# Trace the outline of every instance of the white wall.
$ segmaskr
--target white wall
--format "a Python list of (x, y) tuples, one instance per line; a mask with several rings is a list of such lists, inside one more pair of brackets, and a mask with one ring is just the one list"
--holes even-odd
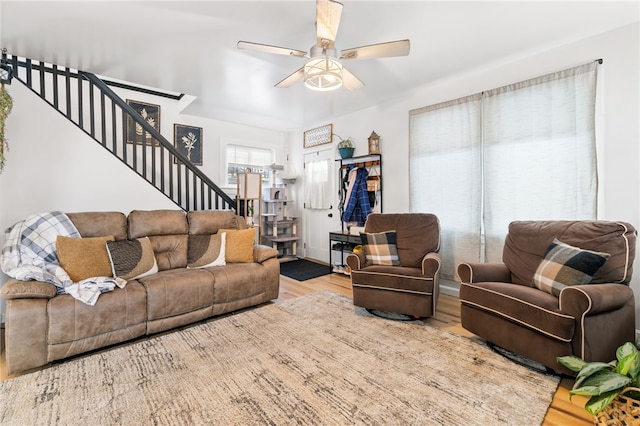
[[(4, 171), (0, 176), (0, 231), (31, 214), (55, 210), (66, 212), (93, 211), (120, 211), (128, 214), (131, 210), (178, 209), (176, 205), (118, 160), (19, 82), (15, 80), (12, 85), (7, 87), (14, 100), (13, 110), (6, 123), (6, 132), (10, 146)], [(216, 183), (221, 182), (220, 157), (221, 153), (220, 140), (229, 139), (267, 144), (278, 148), (280, 161), (286, 133), (196, 117), (181, 115), (180, 110), (184, 102), (118, 89), (120, 97), (161, 105), (161, 132), (169, 141), (173, 141), (173, 123), (203, 127), (203, 164), (201, 168)], [(4, 303), (0, 300), (0, 321), (4, 319)], [(9, 278), (0, 272), (0, 286)], [(4, 242), (4, 232), (0, 232), (0, 246)], [(229, 188), (228, 193), (234, 198), (235, 188)]]
[[(309, 123), (308, 129), (331, 122), (335, 132), (343, 137), (352, 136), (356, 139), (356, 155), (367, 154), (367, 139), (373, 129), (381, 136), (381, 150), (383, 158), (383, 204), (385, 212), (409, 212), (409, 185), (408, 114), (409, 110), (453, 99), (575, 66), (601, 58), (605, 62), (599, 67), (602, 98), (602, 114), (599, 133), (602, 139), (602, 151), (598, 160), (600, 169), (599, 179), (602, 205), (598, 216), (602, 219), (627, 221), (640, 229), (640, 132), (639, 128), (640, 58), (640, 25), (636, 23), (613, 31), (526, 57), (514, 58), (468, 71), (416, 89), (413, 93), (347, 116), (337, 117), (322, 123)], [(637, 321), (640, 325), (640, 252), (634, 264), (635, 274), (631, 285), (636, 295)], [(339, 218), (335, 218), (334, 229), (340, 229)], [(301, 158), (297, 152), (295, 158)]]

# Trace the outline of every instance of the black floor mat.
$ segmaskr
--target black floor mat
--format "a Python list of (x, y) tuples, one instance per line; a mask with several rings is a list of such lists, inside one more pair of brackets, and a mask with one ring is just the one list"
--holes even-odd
[(325, 275), (329, 274), (330, 270), (329, 266), (301, 259), (290, 261), (282, 262), (280, 266), (280, 272), (281, 274), (298, 281), (303, 281)]

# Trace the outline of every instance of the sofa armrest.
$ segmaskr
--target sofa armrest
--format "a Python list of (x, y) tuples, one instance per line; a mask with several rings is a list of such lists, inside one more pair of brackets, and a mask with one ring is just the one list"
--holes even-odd
[(345, 260), (348, 266), (353, 270), (359, 270), (363, 268), (365, 264), (365, 256), (363, 251), (352, 253), (348, 254)]
[(254, 259), (255, 263), (262, 263), (269, 259), (273, 258), (278, 256), (278, 250), (268, 246), (264, 245), (256, 245), (253, 247)]
[(511, 273), (507, 266), (502, 263), (460, 263), (457, 267), (457, 271), (461, 282), (467, 283), (486, 282), (500, 282), (511, 283)]
[(634, 299), (633, 289), (623, 284), (607, 283), (605, 284), (593, 284), (570, 286), (565, 287), (560, 291), (559, 300), (559, 304), (560, 310), (573, 316), (577, 319), (587, 316), (613, 311), (621, 308), (626, 305), (629, 301)]
[(422, 261), (422, 274), (427, 277), (435, 277), (440, 269), (441, 263), (441, 259), (438, 253), (433, 252), (431, 253), (427, 253), (424, 257)]
[(9, 279), (0, 290), (0, 297), (7, 299), (30, 299), (28, 298), (50, 299), (56, 296), (57, 292), (57, 288), (51, 284), (38, 281), (21, 281), (14, 279)]

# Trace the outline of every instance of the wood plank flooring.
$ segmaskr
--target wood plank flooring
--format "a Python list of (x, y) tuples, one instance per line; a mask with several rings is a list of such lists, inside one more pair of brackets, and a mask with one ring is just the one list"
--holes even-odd
[[(551, 405), (543, 422), (543, 426), (584, 426), (593, 425), (593, 418), (583, 409), (586, 398), (577, 396), (570, 401), (568, 392), (573, 384), (573, 380), (564, 378), (555, 394)], [(280, 290), (278, 302), (301, 296), (317, 291), (328, 290), (352, 298), (352, 292), (349, 278), (341, 274), (332, 274), (300, 282), (281, 275)], [(441, 294), (438, 302), (436, 315), (426, 320), (432, 326), (448, 330), (463, 336), (473, 336), (460, 326), (460, 304), (458, 298)], [(4, 363), (4, 351), (0, 355), (0, 381), (8, 379)]]

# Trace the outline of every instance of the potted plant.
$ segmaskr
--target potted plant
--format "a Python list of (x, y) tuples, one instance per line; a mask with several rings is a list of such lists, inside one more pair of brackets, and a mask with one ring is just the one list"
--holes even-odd
[(341, 158), (352, 158), (355, 148), (354, 142), (351, 137), (344, 139), (339, 136), (340, 135), (335, 134), (333, 135), (337, 136), (340, 140), (337, 146), (339, 153)]
[[(629, 416), (626, 423), (620, 424), (636, 424), (640, 419), (640, 356), (637, 348), (632, 342), (628, 342), (618, 348), (616, 352), (616, 359), (608, 363), (602, 362), (586, 362), (574, 355), (558, 357), (557, 361), (566, 368), (577, 373), (576, 381), (569, 395), (585, 395), (590, 397), (584, 409), (595, 416), (597, 421), (600, 417), (611, 417), (623, 420), (620, 416)], [(634, 410), (622, 409), (630, 405), (634, 406)], [(635, 414), (629, 412), (635, 410)]]
[(11, 97), (6, 89), (3, 83), (0, 89), (0, 173), (2, 172), (5, 164), (5, 153), (8, 148), (8, 143), (5, 134), (5, 126), (6, 120), (13, 106), (13, 102)]

